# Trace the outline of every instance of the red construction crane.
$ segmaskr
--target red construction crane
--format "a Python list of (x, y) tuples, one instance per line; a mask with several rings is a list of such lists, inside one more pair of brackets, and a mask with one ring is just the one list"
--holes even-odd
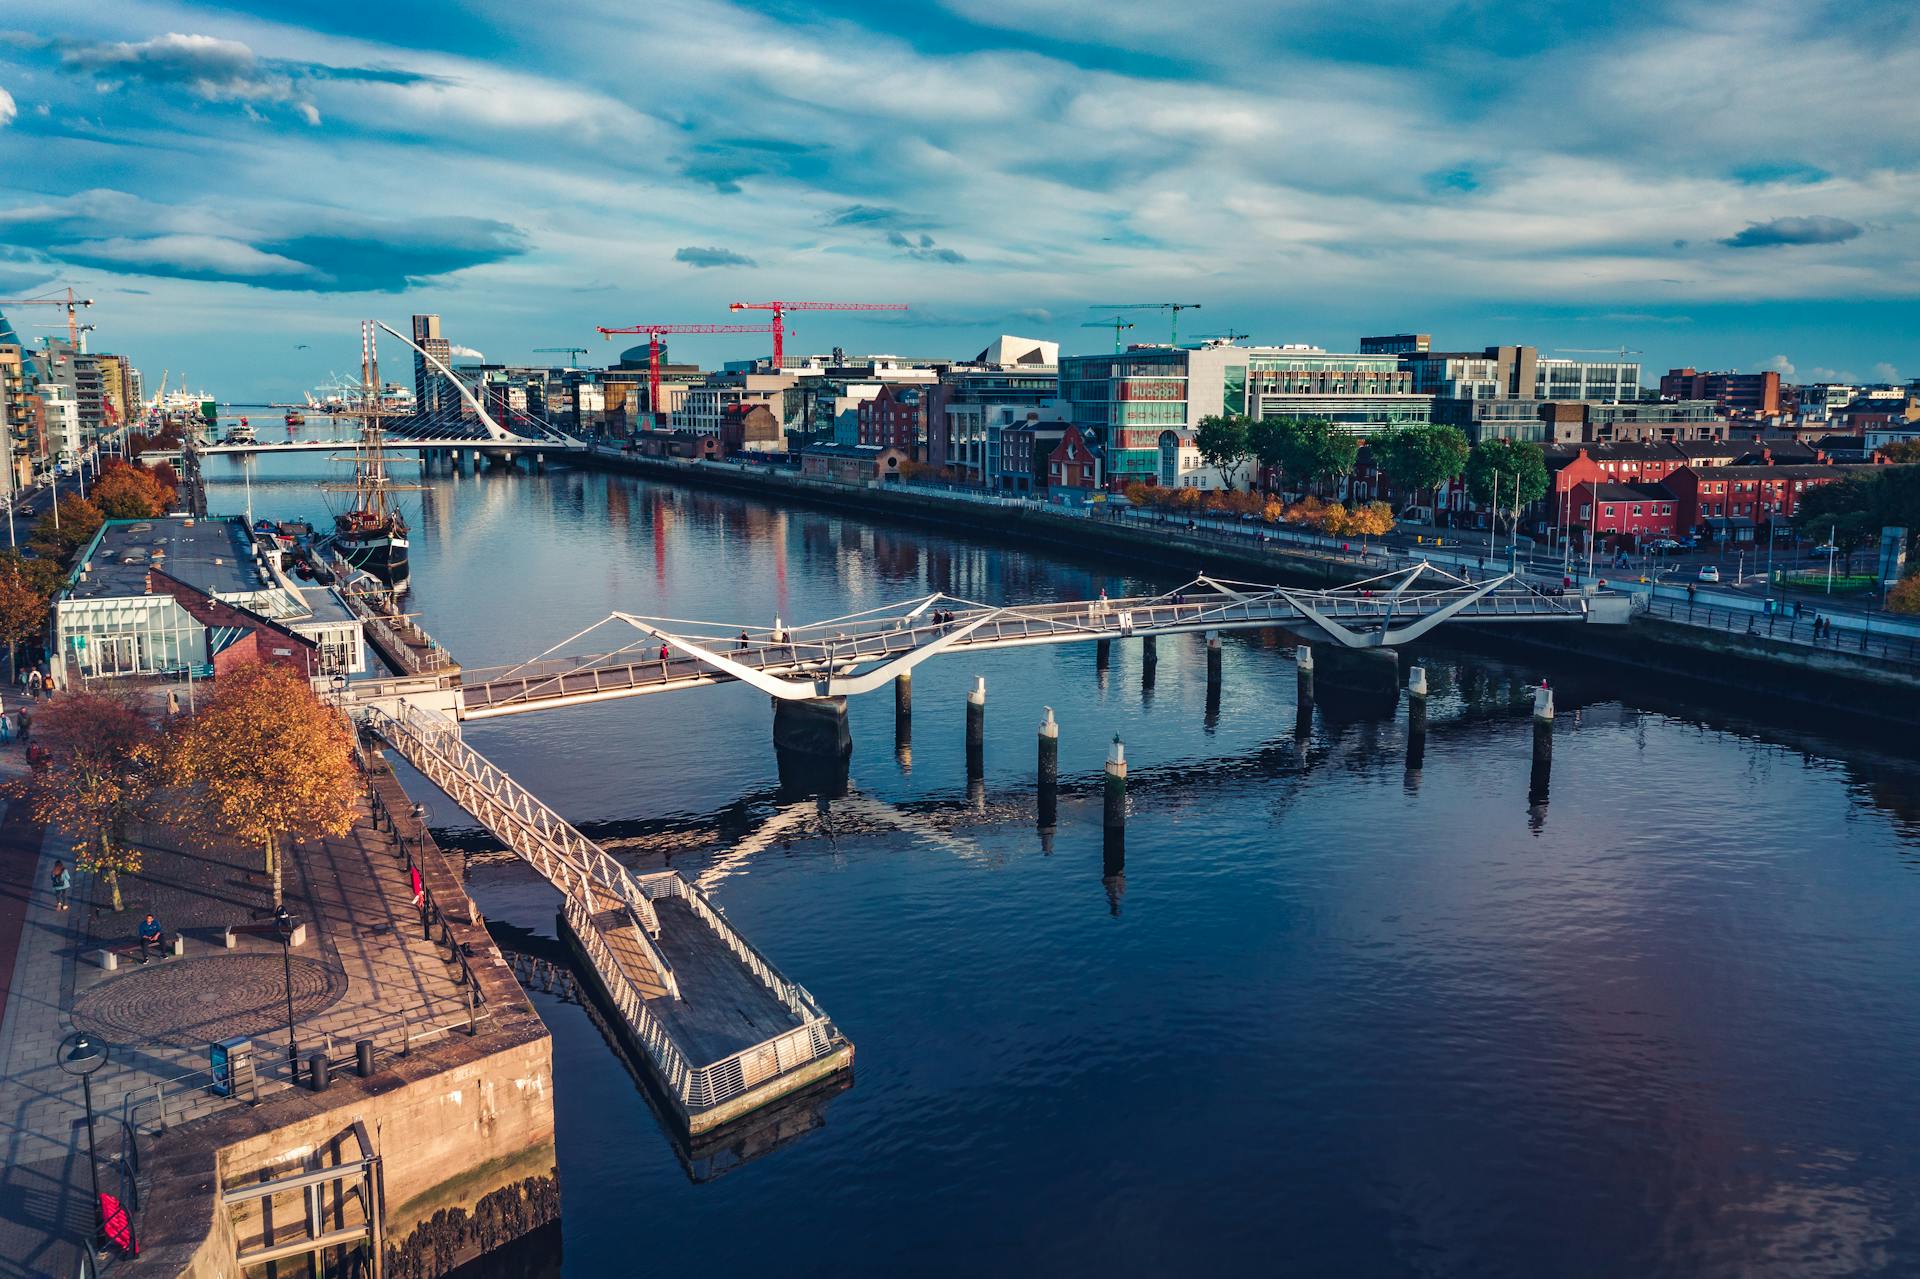
[(0, 307), (19, 306), (60, 306), (66, 308), (70, 347), (76, 354), (79, 350), (79, 327), (77, 319), (77, 309), (94, 306), (93, 300), (76, 297), (72, 288), (68, 287), (62, 291), (62, 295), (44, 295), (31, 299), (0, 300)]
[(728, 309), (735, 312), (743, 310), (766, 310), (774, 313), (771, 328), (773, 335), (773, 368), (776, 373), (783, 367), (783, 339), (785, 332), (784, 317), (788, 311), (905, 311), (909, 309), (906, 304), (894, 304), (839, 302), (797, 302), (774, 301), (757, 303), (734, 302)]
[(660, 337), (665, 334), (721, 334), (774, 333), (776, 348), (779, 342), (779, 331), (777, 325), (642, 324), (614, 328), (595, 326), (608, 341), (615, 334), (627, 335), (646, 334), (649, 340), (649, 410), (658, 424), (664, 417), (660, 410)]

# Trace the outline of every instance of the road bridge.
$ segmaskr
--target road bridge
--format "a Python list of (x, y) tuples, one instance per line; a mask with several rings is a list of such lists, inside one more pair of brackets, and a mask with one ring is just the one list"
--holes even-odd
[[(1512, 573), (1473, 583), (1424, 563), (1334, 589), (1312, 590), (1200, 577), (1172, 591), (1142, 597), (989, 605), (940, 593), (801, 626), (701, 621), (615, 613), (533, 659), (512, 666), (465, 669), (453, 709), (458, 718), (472, 720), (742, 681), (782, 701), (809, 701), (869, 693), (935, 656), (992, 649), (1284, 626), (1320, 634), (1343, 648), (1388, 648), (1413, 641), (1442, 623), (1477, 623), (1626, 621), (1625, 600), (1613, 596), (1548, 595)], [(580, 655), (557, 654), (604, 630), (623, 628), (639, 637), (617, 650)]]

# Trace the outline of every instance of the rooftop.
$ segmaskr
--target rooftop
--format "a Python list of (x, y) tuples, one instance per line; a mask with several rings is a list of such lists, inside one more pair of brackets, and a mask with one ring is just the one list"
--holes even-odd
[(167, 517), (148, 520), (113, 520), (106, 522), (81, 562), (87, 569), (70, 583), (66, 596), (79, 600), (143, 596), (147, 594), (147, 569), (155, 565), (179, 580), (214, 595), (231, 595), (271, 589), (275, 584), (253, 555), (253, 545), (242, 519)]

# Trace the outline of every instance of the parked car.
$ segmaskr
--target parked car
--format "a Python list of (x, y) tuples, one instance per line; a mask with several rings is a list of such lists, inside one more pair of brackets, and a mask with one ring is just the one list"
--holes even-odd
[(1708, 583), (1718, 583), (1722, 580), (1719, 568), (1713, 565), (1702, 565), (1698, 571), (1698, 581)]
[(1667, 538), (1653, 540), (1649, 545), (1650, 549), (1657, 552), (1662, 552), (1680, 549), (1681, 543), (1674, 539)]

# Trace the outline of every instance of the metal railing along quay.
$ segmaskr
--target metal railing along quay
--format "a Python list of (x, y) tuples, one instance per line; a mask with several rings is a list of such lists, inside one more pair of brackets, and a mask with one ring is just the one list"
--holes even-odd
[(1655, 598), (1647, 600), (1646, 615), (1668, 621), (1738, 635), (1769, 639), (1799, 645), (1812, 650), (1852, 656), (1857, 655), (1920, 668), (1920, 639), (1902, 635), (1873, 634), (1870, 622), (1866, 628), (1842, 631), (1817, 629), (1815, 614), (1805, 612), (1797, 616), (1787, 608), (1770, 612)]

